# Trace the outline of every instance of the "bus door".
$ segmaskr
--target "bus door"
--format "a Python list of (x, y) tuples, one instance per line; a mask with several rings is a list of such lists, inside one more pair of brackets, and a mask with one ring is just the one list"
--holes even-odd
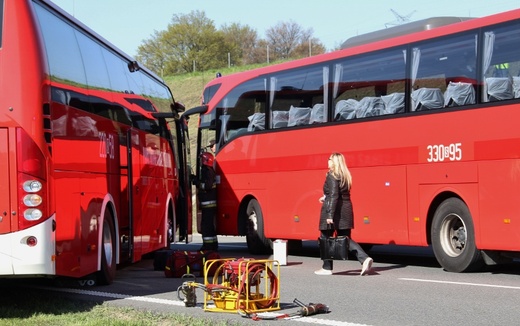
[(184, 241), (187, 243), (191, 242), (192, 230), (192, 208), (193, 204), (192, 197), (192, 186), (191, 179), (194, 172), (192, 168), (191, 161), (190, 143), (188, 129), (188, 125), (185, 117), (175, 120), (177, 135), (179, 170), (179, 200), (176, 209), (176, 213), (178, 232), (175, 241)]
[(140, 176), (139, 157), (140, 153), (139, 144), (139, 133), (131, 128), (124, 132), (120, 136), (120, 162), (121, 172), (120, 176), (121, 182), (121, 193), (120, 210), (118, 216), (121, 246), (120, 261), (135, 262), (134, 248), (135, 224), (135, 211), (139, 212), (141, 204), (139, 198), (139, 180)]
[[(6, 128), (0, 128), (0, 194), (2, 194), (0, 197), (0, 234), (5, 234), (11, 232), (11, 220), (10, 197), (11, 199), (9, 188), (9, 168), (8, 133)], [(9, 255), (11, 254), (4, 251), (9, 248), (0, 248), (1, 252)]]

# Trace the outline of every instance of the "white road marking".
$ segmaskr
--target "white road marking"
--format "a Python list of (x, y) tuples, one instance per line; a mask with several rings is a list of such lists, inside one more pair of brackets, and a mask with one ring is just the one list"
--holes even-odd
[(500, 285), (488, 284), (474, 283), (460, 282), (448, 281), (432, 280), (424, 279), (404, 278), (400, 278), (398, 279), (406, 281), (425, 282), (431, 283), (452, 284), (459, 285), (474, 286), (485, 287), (498, 288), (511, 289), (516, 290), (520, 290), (520, 287), (516, 286), (508, 286)]
[[(177, 300), (173, 300), (139, 296), (133, 296), (129, 295), (106, 292), (88, 290), (67, 288), (37, 287), (46, 290), (50, 290), (54, 291), (101, 297), (119, 299), (136, 301), (161, 304), (184, 307), (184, 302)], [(321, 319), (314, 317), (290, 317), (289, 320), (313, 324), (336, 326), (369, 326), (369, 325), (330, 320)], [(283, 315), (282, 313), (269, 312), (264, 315), (269, 317)], [(192, 308), (203, 308), (199, 303), (198, 306)], [(260, 312), (258, 315), (263, 316)]]

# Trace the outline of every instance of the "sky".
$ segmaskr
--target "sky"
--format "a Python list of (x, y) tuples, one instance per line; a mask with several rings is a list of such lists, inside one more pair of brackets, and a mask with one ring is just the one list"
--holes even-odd
[(53, 2), (119, 48), (131, 56), (135, 56), (139, 45), (145, 40), (151, 38), (155, 31), (164, 31), (171, 22), (173, 15), (185, 15), (197, 10), (204, 12), (207, 18), (212, 19), (217, 29), (226, 24), (238, 23), (256, 30), (259, 38), (265, 38), (265, 31), (281, 22), (295, 21), (303, 28), (313, 30), (313, 36), (320, 40), (328, 50), (338, 48), (347, 38), (385, 28), (387, 24), (396, 22), (397, 17), (392, 11), (413, 21), (439, 16), (480, 17), (520, 8), (520, 0), (442, 0), (428, 1), (406, 0), (393, 1), (381, 0), (266, 0), (259, 1), (241, 0), (68, 0), (52, 0)]

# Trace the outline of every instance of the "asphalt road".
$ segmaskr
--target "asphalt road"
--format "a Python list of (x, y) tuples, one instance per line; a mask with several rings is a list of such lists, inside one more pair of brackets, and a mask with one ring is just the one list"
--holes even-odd
[[(266, 324), (283, 324), (296, 322), (326, 325), (389, 325), (516, 325), (520, 319), (520, 264), (514, 264), (488, 268), (482, 272), (458, 274), (445, 272), (437, 263), (430, 248), (418, 248), (387, 246), (374, 246), (369, 254), (375, 259), (372, 271), (367, 276), (359, 276), (361, 265), (355, 260), (334, 262), (334, 274), (330, 276), (318, 276), (312, 272), (322, 266), (315, 241), (304, 242), (303, 252), (297, 255), (288, 255), (286, 266), (280, 266), (278, 278), (280, 286), (280, 310), (268, 313), (259, 313), (260, 317), (271, 318), (284, 314), (297, 314), (299, 308), (292, 303), (295, 298), (304, 304), (321, 303), (329, 308), (330, 313), (298, 318), (257, 321)], [(175, 312), (215, 319), (247, 323), (252, 321), (235, 313), (209, 312), (203, 310), (203, 290), (196, 290), (197, 307), (187, 307), (178, 297), (177, 289), (185, 280), (177, 278), (165, 278), (163, 271), (154, 271), (152, 258), (118, 270), (116, 282), (109, 286), (70, 286), (45, 288), (41, 290), (59, 291), (90, 300), (103, 301), (113, 305), (131, 307), (162, 312)], [(219, 251), (223, 258), (233, 258), (270, 259), (265, 256), (252, 256), (247, 253), (245, 239), (240, 237), (219, 237), (220, 244)], [(175, 244), (174, 249), (197, 250), (200, 246), (200, 238), (196, 236), (192, 244)], [(205, 283), (200, 277), (197, 282)]]

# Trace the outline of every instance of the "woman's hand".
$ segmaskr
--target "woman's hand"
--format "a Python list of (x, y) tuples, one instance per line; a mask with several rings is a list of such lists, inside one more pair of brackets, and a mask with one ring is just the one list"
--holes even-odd
[(333, 219), (326, 219), (327, 224), (333, 224)]
[(323, 196), (319, 198), (319, 202), (322, 203), (325, 201), (325, 195), (323, 195)]

